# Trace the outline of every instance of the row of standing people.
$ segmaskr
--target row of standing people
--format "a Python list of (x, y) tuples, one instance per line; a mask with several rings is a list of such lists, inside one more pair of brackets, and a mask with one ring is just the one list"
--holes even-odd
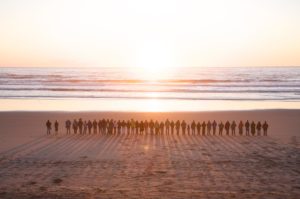
[[(65, 122), (66, 132), (67, 134), (71, 134), (71, 129), (73, 129), (74, 134), (94, 134), (99, 133), (104, 134), (129, 133), (127, 134), (134, 133), (139, 134), (148, 133), (148, 132), (157, 134), (170, 133), (194, 134), (203, 135), (216, 135), (218, 130), (218, 135), (223, 135), (223, 131), (228, 135), (236, 135), (236, 127), (238, 130), (238, 134), (243, 135), (245, 129), (245, 135), (258, 135), (258, 136), (262, 135), (262, 130), (265, 137), (269, 126), (267, 122), (261, 123), (260, 121), (256, 123), (254, 121), (250, 122), (247, 120), (246, 122), (240, 121), (238, 124), (234, 121), (231, 122), (227, 121), (224, 124), (222, 121), (218, 123), (216, 121), (198, 122), (193, 121), (190, 123), (185, 122), (185, 120), (179, 121), (180, 120), (175, 121), (167, 119), (166, 121), (152, 121), (154, 120), (146, 121), (148, 120), (143, 121), (133, 120), (133, 119), (125, 121), (109, 119), (95, 120), (91, 121), (91, 120), (84, 121), (80, 118), (79, 120), (74, 119), (72, 123), (69, 119)], [(52, 124), (49, 120), (46, 122), (47, 130), (47, 134), (50, 134)], [(57, 119), (54, 124), (55, 128), (55, 131), (57, 134), (59, 125)]]

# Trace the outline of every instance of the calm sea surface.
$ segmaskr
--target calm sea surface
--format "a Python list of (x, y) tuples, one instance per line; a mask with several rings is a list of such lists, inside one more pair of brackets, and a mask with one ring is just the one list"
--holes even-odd
[[(154, 100), (169, 104), (178, 102), (183, 106), (190, 104), (195, 104), (205, 102), (213, 103), (230, 101), (239, 103), (243, 101), (250, 101), (254, 103), (261, 102), (265, 103), (268, 102), (278, 104), (294, 104), (291, 108), (299, 108), (300, 96), (300, 67), (252, 68), (246, 68), (188, 68), (174, 69), (170, 68), (161, 72), (157, 71), (154, 73), (140, 69), (132, 68), (18, 68), (0, 68), (0, 100), (16, 102), (23, 100), (56, 101), (65, 100), (88, 100), (98, 100), (98, 106), (102, 102), (107, 105), (110, 102), (116, 101), (124, 103), (128, 110), (131, 110), (129, 102), (133, 101), (138, 103), (147, 100)], [(271, 108), (286, 108), (275, 105)], [(2, 103), (0, 110), (6, 109)], [(110, 110), (110, 108), (103, 108), (103, 110)], [(180, 110), (185, 110), (182, 106)]]

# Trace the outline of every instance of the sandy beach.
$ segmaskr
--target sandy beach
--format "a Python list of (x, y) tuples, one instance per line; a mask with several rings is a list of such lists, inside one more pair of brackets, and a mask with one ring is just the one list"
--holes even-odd
[[(300, 198), (300, 130), (299, 126), (300, 116), (300, 110), (259, 110), (255, 111), (190, 112), (156, 113), (113, 112), (0, 112), (0, 198)], [(268, 137), (258, 136), (207, 136), (185, 135), (129, 135), (125, 134), (117, 135), (65, 135), (64, 120), (73, 118), (94, 119), (110, 118), (117, 119), (151, 119), (163, 120), (167, 118), (177, 120), (196, 121), (211, 120), (221, 121), (232, 120), (247, 120), (262, 121), (267, 120), (270, 125)], [(58, 135), (46, 135), (45, 123), (47, 119), (53, 121), (57, 119), (60, 123), (60, 130)]]

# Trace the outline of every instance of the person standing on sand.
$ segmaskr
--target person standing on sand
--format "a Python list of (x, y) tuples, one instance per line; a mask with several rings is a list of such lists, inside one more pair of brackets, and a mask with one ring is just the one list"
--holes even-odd
[(55, 133), (57, 136), (58, 132), (59, 124), (57, 120), (56, 120), (54, 124), (55, 128)]
[(151, 134), (153, 134), (154, 124), (153, 120), (151, 119), (149, 123), (150, 131)]
[(77, 134), (78, 127), (78, 123), (76, 119), (74, 119), (73, 124), (73, 128), (74, 134)]
[(206, 124), (204, 120), (201, 126), (202, 126), (202, 135), (205, 136), (206, 132)]
[(249, 132), (250, 124), (248, 120), (247, 120), (245, 124), (246, 134), (246, 136), (249, 136)]
[(181, 121), (177, 120), (175, 125), (176, 127), (176, 131), (177, 135), (179, 135), (180, 127), (180, 122)]
[(127, 131), (128, 136), (130, 133), (130, 121), (128, 119), (126, 123)]
[(175, 124), (173, 120), (172, 120), (170, 124), (171, 130), (171, 134), (175, 133), (174, 132), (174, 128)]
[(195, 134), (196, 124), (194, 120), (193, 120), (191, 124), (191, 128), (193, 136)]
[(224, 125), (222, 122), (223, 121), (221, 121), (218, 126), (219, 128), (219, 135), (222, 136)]
[(189, 136), (190, 133), (190, 125), (188, 123), (187, 128), (187, 132)]
[(52, 125), (50, 121), (48, 120), (47, 119), (46, 125), (47, 131), (47, 135), (50, 135), (51, 133), (51, 125)]
[(145, 128), (144, 123), (145, 122), (141, 121), (139, 127), (140, 125), (140, 133), (142, 136)]
[(156, 135), (160, 134), (159, 133), (159, 124), (157, 120), (156, 120), (154, 124), (155, 132)]
[(231, 125), (232, 136), (236, 136), (235, 135), (236, 124), (234, 120)]
[(67, 130), (66, 134), (70, 134), (71, 125), (71, 121), (69, 120), (68, 119), (65, 123), (66, 129)]
[(199, 122), (197, 122), (197, 128), (196, 126), (197, 130), (197, 134), (200, 135), (201, 129), (201, 123)]
[(239, 135), (242, 136), (243, 134), (243, 123), (244, 122), (240, 121), (238, 127), (239, 131)]
[(216, 130), (217, 124), (215, 120), (214, 120), (212, 124), (213, 130), (213, 135), (217, 134), (216, 133)]
[(252, 120), (251, 125), (251, 133), (253, 137), (255, 134), (256, 125), (255, 124)]
[(98, 130), (101, 135), (102, 133), (102, 121), (100, 120), (98, 120)]
[(81, 118), (80, 118), (78, 122), (79, 133), (82, 134), (83, 128), (83, 122)]
[(186, 126), (187, 125), (184, 119), (181, 124), (182, 132), (184, 134), (185, 134)]
[(161, 122), (160, 125), (160, 134), (164, 134), (164, 122)]
[(211, 125), (210, 119), (207, 124), (207, 135), (210, 135), (211, 128), (212, 124)]
[(145, 120), (144, 123), (145, 134), (148, 134), (148, 130), (149, 124), (147, 120)]
[(94, 119), (93, 124), (93, 133), (96, 134), (97, 134), (97, 127), (98, 125), (96, 119)]
[(259, 137), (261, 134), (261, 130), (262, 126), (260, 121), (259, 121), (256, 126), (257, 134)]
[(225, 124), (226, 135), (229, 135), (230, 124), (228, 120)]
[(264, 132), (264, 136), (267, 136), (267, 131), (269, 126), (266, 121), (265, 121), (263, 125), (262, 126)]
[(169, 134), (170, 122), (168, 118), (165, 122), (166, 132), (166, 134)]
[(86, 134), (87, 132), (87, 123), (88, 122), (84, 121), (83, 128), (83, 134)]
[(89, 134), (91, 134), (92, 126), (92, 122), (89, 120), (87, 124)]

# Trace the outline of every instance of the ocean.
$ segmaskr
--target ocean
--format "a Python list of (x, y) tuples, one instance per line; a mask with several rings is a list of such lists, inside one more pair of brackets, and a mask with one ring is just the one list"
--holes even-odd
[[(242, 102), (253, 103), (252, 109), (255, 109), (255, 104), (275, 104), (267, 107), (276, 108), (300, 108), (300, 67), (234, 67), (230, 68), (222, 67), (168, 68), (151, 74), (151, 70), (146, 70), (136, 68), (54, 68), (0, 68), (0, 101), (19, 103), (28, 100), (37, 100), (41, 102), (75, 101), (79, 102), (90, 101), (97, 102), (96, 110), (114, 110), (116, 105), (114, 102), (118, 102), (117, 109), (136, 111), (135, 105), (141, 103), (138, 111), (143, 111), (143, 102), (154, 101), (163, 103), (160, 106), (174, 104), (166, 110), (180, 110), (180, 111), (201, 110), (205, 107), (203, 103), (207, 103), (213, 106), (222, 102), (229, 109), (228, 104), (237, 104)], [(0, 110), (10, 110), (2, 104)], [(80, 110), (85, 110), (84, 103), (83, 104)], [(211, 106), (208, 110), (215, 110)], [(264, 108), (264, 105), (260, 105), (259, 108)], [(102, 101), (105, 106), (101, 108)], [(202, 104), (198, 109), (197, 104)], [(89, 105), (88, 110), (93, 109)], [(148, 111), (152, 108), (144, 109)]]

